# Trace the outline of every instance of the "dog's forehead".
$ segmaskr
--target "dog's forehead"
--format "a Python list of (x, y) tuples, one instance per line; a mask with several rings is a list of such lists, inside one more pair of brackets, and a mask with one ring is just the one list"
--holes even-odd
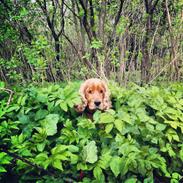
[(104, 83), (103, 85), (102, 81), (98, 80), (96, 81), (90, 81), (88, 85), (87, 84), (87, 88), (89, 88), (93, 90), (97, 90), (103, 88), (104, 88)]

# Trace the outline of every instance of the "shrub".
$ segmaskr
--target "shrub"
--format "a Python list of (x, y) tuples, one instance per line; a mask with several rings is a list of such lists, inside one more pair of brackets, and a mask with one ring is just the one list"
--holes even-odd
[(118, 86), (115, 83), (111, 84), (111, 88), (113, 108), (105, 112), (96, 111), (92, 121), (84, 115), (77, 114), (74, 109), (74, 105), (80, 102), (80, 98), (77, 91), (79, 87), (79, 83), (71, 83), (63, 86), (50, 84), (44, 87), (31, 87), (24, 89), (20, 92), (16, 93), (10, 106), (6, 107), (5, 98), (0, 101), (0, 146), (1, 150), (0, 157), (0, 164), (1, 180), (3, 181), (7, 175), (12, 174), (17, 176), (19, 182), (35, 182), (39, 183), (46, 182), (124, 182), (156, 182), (156, 180), (166, 182), (178, 182), (182, 179), (183, 159), (183, 84), (173, 84), (166, 88), (153, 86), (149, 87), (140, 87), (133, 84), (126, 89)]

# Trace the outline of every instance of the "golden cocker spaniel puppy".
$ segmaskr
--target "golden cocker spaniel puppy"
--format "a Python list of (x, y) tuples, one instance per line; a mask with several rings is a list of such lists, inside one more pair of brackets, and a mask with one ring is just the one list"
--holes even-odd
[(86, 108), (88, 112), (93, 112), (98, 109), (99, 109), (103, 111), (108, 109), (112, 107), (111, 106), (110, 93), (106, 83), (102, 80), (96, 78), (92, 78), (85, 81), (85, 82), (81, 84), (79, 91), (82, 101), (82, 103), (76, 106), (76, 111), (79, 112), (83, 112)]

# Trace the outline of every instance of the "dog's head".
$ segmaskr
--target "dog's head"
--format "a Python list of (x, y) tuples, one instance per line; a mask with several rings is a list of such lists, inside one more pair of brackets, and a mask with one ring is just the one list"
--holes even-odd
[(105, 82), (102, 80), (94, 78), (86, 80), (84, 83), (81, 84), (79, 92), (81, 96), (82, 100), (82, 104), (77, 105), (76, 108), (77, 111), (80, 112), (84, 111), (86, 107), (89, 111), (95, 111), (96, 109), (105, 110), (109, 109), (111, 107), (110, 94), (109, 90)]

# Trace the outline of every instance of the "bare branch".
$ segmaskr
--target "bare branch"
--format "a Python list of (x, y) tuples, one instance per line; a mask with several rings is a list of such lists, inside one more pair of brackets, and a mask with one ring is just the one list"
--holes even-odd
[(0, 88), (0, 90), (2, 90), (10, 95), (8, 99), (7, 106), (9, 106), (13, 96), (14, 92), (11, 90), (7, 88)]

